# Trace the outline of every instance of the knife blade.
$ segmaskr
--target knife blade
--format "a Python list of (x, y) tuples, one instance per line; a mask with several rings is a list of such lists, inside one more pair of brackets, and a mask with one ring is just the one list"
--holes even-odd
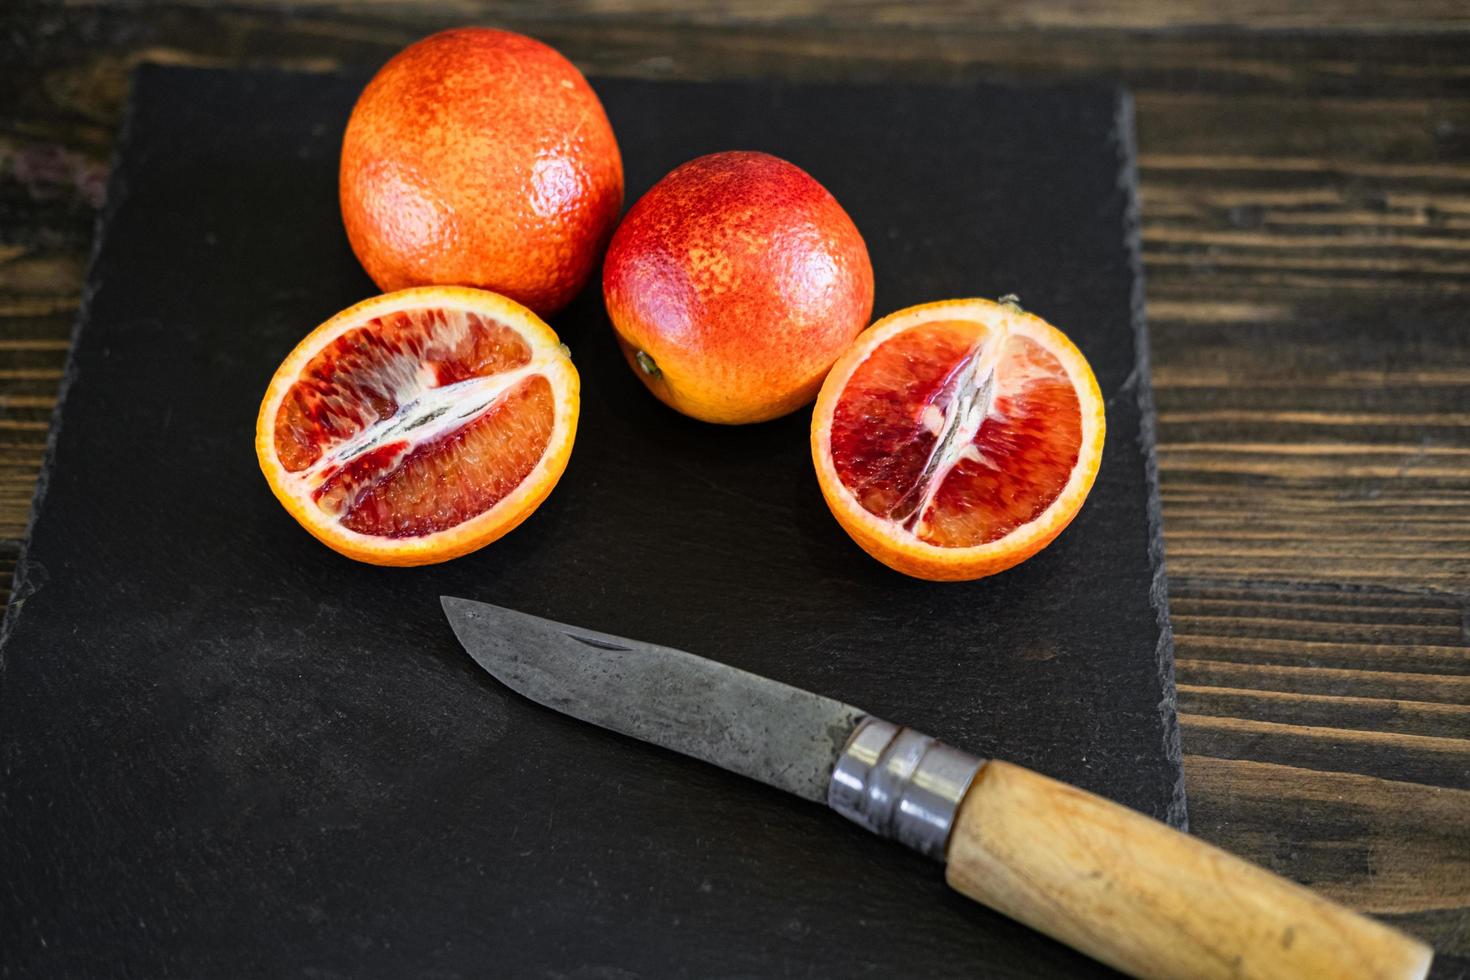
[(946, 863), (946, 880), (956, 890), (1125, 972), (1148, 978), (1370, 978), (1418, 980), (1427, 974), (1433, 952), (1422, 942), (1118, 804), (1004, 761), (985, 760), (846, 704), (676, 649), (583, 629), (485, 603), (442, 596), (446, 617), (470, 656), (501, 683), (536, 703), (587, 722), (700, 759), (828, 806), (877, 834), (890, 837)]
[(453, 629), (472, 658), (500, 682), (533, 701), (580, 719), (705, 761), (814, 801), (825, 801), (834, 762), (863, 714), (858, 708), (674, 649), (628, 640), (481, 603), (446, 597), (440, 599)]

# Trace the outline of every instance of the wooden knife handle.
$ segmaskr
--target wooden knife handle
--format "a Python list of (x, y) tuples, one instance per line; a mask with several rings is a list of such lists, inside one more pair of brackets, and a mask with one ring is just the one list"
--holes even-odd
[(1425, 977), (1433, 954), (1428, 946), (1400, 932), (1329, 901), (1300, 886), (1122, 806), (1015, 765), (991, 760), (982, 766), (962, 801), (947, 847), (947, 882), (956, 890), (1120, 970), (1141, 978), (1253, 978), (1373, 978), (1379, 980)]

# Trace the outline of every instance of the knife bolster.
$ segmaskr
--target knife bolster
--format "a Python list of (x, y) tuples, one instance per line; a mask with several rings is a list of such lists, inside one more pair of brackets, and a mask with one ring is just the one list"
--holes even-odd
[(860, 720), (835, 764), (828, 791), (829, 807), (874, 833), (898, 841), (936, 860), (944, 861), (947, 843), (958, 807), (983, 760), (915, 731), (873, 717)]

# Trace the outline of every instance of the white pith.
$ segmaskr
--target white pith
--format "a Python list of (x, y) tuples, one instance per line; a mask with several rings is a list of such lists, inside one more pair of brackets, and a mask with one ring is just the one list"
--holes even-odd
[[(407, 443), (386, 469), (391, 471), (410, 452), (469, 425), (478, 417), (492, 410), (505, 394), (527, 378), (547, 372), (550, 360), (544, 358), (503, 373), (473, 378), (436, 388), (419, 386), (433, 383), (432, 371), (425, 366), (420, 369), (421, 377), (393, 392), (401, 407), (392, 417), (375, 421), (352, 438), (329, 449), (308, 469), (289, 474), (288, 480), (294, 493), (307, 497), (326, 480), (332, 471), (384, 443), (401, 440)], [(347, 512), (354, 501), (349, 501), (341, 510)]]
[[(982, 456), (972, 442), (987, 418), (999, 417), (995, 409), (996, 372), (1007, 335), (1003, 330), (985, 333), (951, 372), (955, 388), (953, 396), (942, 413), (932, 404), (926, 407), (923, 421), (937, 439), (916, 486), (902, 498), (889, 516), (907, 528), (911, 521), (915, 534), (925, 527), (935, 497), (957, 463), (964, 459), (971, 459), (993, 468), (994, 464)], [(919, 500), (915, 506), (907, 507), (905, 502), (919, 490)]]

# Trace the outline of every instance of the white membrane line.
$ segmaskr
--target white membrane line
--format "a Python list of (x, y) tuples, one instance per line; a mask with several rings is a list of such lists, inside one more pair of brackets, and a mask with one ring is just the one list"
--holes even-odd
[(308, 494), (327, 479), (328, 470), (343, 466), (380, 445), (403, 439), (411, 443), (405, 453), (416, 446), (432, 442), (469, 424), (471, 420), (492, 408), (506, 393), (528, 377), (546, 371), (551, 359), (533, 361), (511, 371), (469, 379), (440, 387), (423, 388), (415, 399), (401, 406), (391, 417), (375, 421), (352, 438), (327, 451), (310, 468), (291, 475), (293, 479)]
[[(916, 482), (890, 511), (889, 518), (914, 534), (953, 467), (963, 458), (980, 458), (972, 443), (992, 409), (997, 385), (997, 370), (1009, 332), (1004, 323), (997, 332), (988, 334), (967, 353), (951, 372), (940, 390), (952, 389), (954, 394), (945, 409), (937, 440)], [(931, 401), (926, 413), (934, 408)], [(988, 460), (980, 460), (993, 466)]]

